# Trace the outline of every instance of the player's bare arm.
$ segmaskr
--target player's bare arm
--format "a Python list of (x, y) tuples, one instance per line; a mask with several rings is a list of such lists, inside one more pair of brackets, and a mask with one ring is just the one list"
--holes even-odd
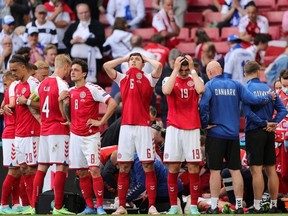
[(104, 125), (112, 115), (117, 107), (117, 102), (111, 97), (108, 101), (107, 106), (107, 110), (105, 114), (101, 119), (102, 120), (89, 119), (86, 124), (88, 125), (86, 126), (90, 126), (90, 128), (94, 126), (97, 127)]
[(189, 64), (189, 68), (191, 72), (195, 86), (195, 90), (196, 90), (198, 94), (200, 94), (204, 93), (205, 89), (205, 87), (204, 83), (200, 78), (195, 70), (194, 65), (194, 63), (192, 57), (189, 55), (185, 55), (186, 59), (187, 59)]
[(129, 58), (130, 57), (123, 57), (121, 58), (115, 59), (107, 62), (105, 63), (104, 63), (103, 67), (107, 74), (111, 79), (115, 79), (116, 77), (117, 72), (114, 68), (119, 65), (125, 62), (128, 62)]
[(18, 103), (20, 105), (26, 105), (38, 110), (39, 110), (40, 106), (40, 105), (39, 101), (34, 101), (29, 98), (25, 98), (25, 97), (26, 96), (22, 95), (16, 99), (16, 103)]
[(62, 91), (60, 94), (58, 99), (59, 103), (59, 108), (62, 115), (68, 122), (68, 123), (71, 122), (70, 109), (70, 96), (68, 91)]
[(181, 67), (182, 62), (185, 61), (185, 57), (184, 59), (182, 56), (178, 56), (180, 57), (177, 57), (174, 64), (174, 68), (169, 78), (165, 84), (163, 85), (162, 90), (163, 94), (166, 95), (170, 95), (172, 91), (173, 90), (177, 75), (179, 74), (179, 71)]
[(152, 59), (146, 57), (142, 55), (142, 57), (145, 63), (146, 62), (147, 62), (151, 64), (153, 68), (152, 74), (151, 72), (153, 78), (160, 78), (160, 77), (162, 73), (162, 65), (159, 61)]

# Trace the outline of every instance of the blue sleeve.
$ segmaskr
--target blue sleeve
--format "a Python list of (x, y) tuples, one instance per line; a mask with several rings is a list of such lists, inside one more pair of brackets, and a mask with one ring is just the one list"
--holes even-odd
[(246, 118), (250, 119), (254, 123), (261, 127), (265, 127), (267, 125), (266, 120), (261, 119), (261, 118), (252, 111), (249, 105), (245, 104), (242, 105), (243, 111), (243, 112)]
[(139, 160), (135, 160), (137, 161), (134, 161), (134, 164), (130, 173), (131, 174), (133, 174), (129, 176), (131, 177), (130, 182), (130, 187), (128, 192), (127, 195), (126, 201), (128, 202), (132, 201), (136, 198), (146, 190), (145, 185), (145, 173), (142, 166), (141, 162)]
[(285, 106), (284, 105), (282, 101), (277, 94), (276, 98), (274, 108), (277, 112), (276, 116), (274, 117), (273, 122), (277, 122), (278, 123), (287, 115), (287, 111)]
[(245, 103), (246, 104), (257, 105), (266, 104), (272, 101), (272, 96), (269, 94), (268, 94), (265, 96), (256, 96), (240, 83), (237, 82), (238, 86), (239, 89), (240, 87), (240, 93), (241, 101)]
[(210, 106), (210, 102), (212, 95), (212, 93), (210, 87), (210, 83), (207, 83), (205, 87), (206, 89), (204, 93), (201, 98), (199, 105), (200, 113), (202, 128), (207, 128), (207, 127), (209, 123)]
[(224, 78), (228, 78), (232, 79), (232, 74), (231, 74), (224, 72), (223, 75)]

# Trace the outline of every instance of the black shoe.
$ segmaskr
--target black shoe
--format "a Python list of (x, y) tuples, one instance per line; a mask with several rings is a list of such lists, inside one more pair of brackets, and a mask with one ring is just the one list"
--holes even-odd
[(244, 212), (243, 208), (239, 208), (235, 210), (234, 213), (237, 214), (244, 214)]
[(249, 211), (245, 212), (248, 214), (263, 214), (264, 213), (262, 208), (261, 208), (258, 210), (257, 211), (254, 207), (247, 210)]
[(269, 213), (282, 213), (282, 211), (278, 209), (278, 208), (274, 206), (275, 207), (270, 208), (268, 212)]
[(206, 214), (219, 214), (219, 208), (218, 207), (214, 209), (213, 209), (210, 207), (209, 207), (206, 212)]

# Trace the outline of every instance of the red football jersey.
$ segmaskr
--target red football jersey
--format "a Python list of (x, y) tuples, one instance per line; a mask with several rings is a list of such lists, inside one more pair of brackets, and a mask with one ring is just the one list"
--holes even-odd
[[(187, 77), (189, 78), (183, 79), (177, 77), (175, 82), (174, 87), (170, 95), (167, 96), (168, 110), (167, 122), (167, 126), (173, 126), (179, 129), (188, 130), (196, 129), (201, 128), (200, 117), (198, 107), (199, 95), (195, 89), (195, 85), (191, 76)], [(170, 78), (164, 79), (164, 86), (165, 84), (165, 80)]]
[[(12, 115), (8, 115), (4, 113), (4, 130), (2, 134), (2, 138), (7, 139), (14, 139), (15, 137), (15, 113), (14, 111)], [(17, 81), (15, 81), (10, 84), (10, 85), (6, 90), (4, 94), (4, 105), (10, 104), (9, 103), (10, 96), (11, 97), (15, 96), (15, 87), (17, 83)]]
[(144, 47), (145, 50), (150, 52), (154, 54), (156, 58), (156, 60), (160, 62), (162, 65), (164, 67), (168, 61), (168, 58), (170, 50), (168, 48), (156, 43), (150, 43)]
[[(287, 133), (288, 125), (288, 115), (286, 115), (286, 116), (277, 126), (275, 133), (275, 141), (278, 142), (284, 142), (282, 141), (287, 140), (287, 137), (285, 137), (286, 131)], [(288, 104), (288, 97), (281, 89), (279, 92), (279, 96), (286, 108), (287, 108)]]
[(41, 128), (40, 134), (45, 136), (48, 135), (69, 135), (69, 130), (68, 126), (61, 124), (67, 121), (63, 117), (60, 111), (58, 99), (59, 96), (62, 91), (67, 90), (68, 92), (68, 84), (64, 80), (59, 77), (54, 77), (50, 76), (42, 81), (39, 86), (36, 94), (39, 95), (40, 101)]
[(100, 86), (87, 82), (86, 85), (79, 88), (73, 86), (70, 90), (70, 96), (71, 118), (71, 125), (70, 130), (75, 134), (81, 136), (88, 136), (99, 132), (99, 127), (94, 127), (90, 128), (86, 124), (89, 119), (98, 119), (99, 109), (99, 102), (107, 103), (111, 96), (100, 87)]
[(158, 79), (153, 78), (151, 74), (146, 74), (142, 71), (138, 69), (133, 67), (128, 70), (125, 75), (118, 72), (116, 77), (115, 82), (119, 85), (121, 94), (122, 102), (123, 106), (122, 107), (122, 120), (121, 125), (130, 125), (149, 126), (151, 125), (150, 120), (150, 113), (149, 109), (152, 98), (153, 90), (156, 84)]
[[(16, 123), (15, 136), (20, 137), (24, 137), (39, 136), (40, 134), (40, 125), (39, 123), (31, 113), (27, 105), (19, 105), (16, 103), (15, 107), (16, 119)], [(16, 85), (15, 90), (15, 97), (17, 102), (17, 98), (23, 95), (25, 98), (29, 98), (30, 94), (35, 91), (39, 83), (39, 81), (35, 78), (31, 76), (30, 76), (26, 82), (20, 82)]]

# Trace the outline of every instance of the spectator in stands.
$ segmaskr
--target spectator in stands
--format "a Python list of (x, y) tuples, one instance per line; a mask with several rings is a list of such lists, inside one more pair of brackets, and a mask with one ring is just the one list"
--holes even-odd
[(170, 51), (167, 47), (164, 46), (165, 42), (165, 38), (160, 34), (158, 33), (151, 36), (150, 43), (149, 43), (143, 48), (147, 51), (153, 53), (158, 61), (161, 62), (162, 66), (165, 67), (165, 66), (168, 61), (169, 50)]
[(108, 37), (103, 45), (104, 56), (105, 55), (111, 54), (113, 59), (126, 56), (132, 50), (131, 41), (132, 33), (129, 32), (127, 21), (123, 18), (118, 16), (115, 20), (112, 34)]
[[(140, 54), (145, 56), (151, 59), (153, 59), (155, 60), (156, 58), (154, 54), (143, 49), (143, 40), (141, 36), (137, 35), (133, 35), (131, 38), (131, 41), (132, 49), (128, 55), (129, 55), (132, 53), (140, 53)], [(152, 65), (146, 62), (143, 68), (142, 69), (143, 72), (147, 73), (151, 73), (153, 70)], [(128, 62), (125, 62), (121, 64), (121, 71), (124, 72), (128, 71), (129, 67), (128, 66)]]
[(49, 68), (49, 75), (52, 75), (54, 72), (54, 66), (55, 58), (57, 54), (57, 47), (55, 45), (51, 44), (47, 45), (44, 49), (44, 61), (48, 64)]
[(103, 44), (105, 40), (105, 36), (104, 27), (98, 20), (91, 19), (90, 10), (88, 4), (82, 3), (81, 4), (77, 4), (76, 8), (77, 16), (79, 20), (71, 24), (65, 33), (63, 41), (66, 46), (70, 52), (69, 52), (72, 58), (78, 58), (86, 60), (88, 64), (89, 70), (87, 77), (87, 81), (94, 83), (98, 82), (97, 81), (97, 72), (102, 70), (102, 56), (101, 52)]
[(275, 59), (265, 70), (266, 80), (267, 80), (267, 84), (272, 86), (277, 78), (279, 77), (280, 73), (283, 69), (288, 69), (288, 46), (287, 46), (283, 54), (282, 54)]
[(283, 38), (282, 36), (281, 40), (288, 40), (288, 11), (286, 11), (283, 15), (282, 22), (282, 26)]
[(110, 25), (113, 26), (116, 18), (119, 17), (124, 17), (126, 20), (128, 24), (130, 30), (132, 30), (141, 27), (141, 23), (145, 17), (145, 13), (144, 0), (110, 0), (108, 1), (106, 17)]
[(34, 63), (36, 64), (33, 64), (37, 67), (36, 72), (34, 76), (37, 79), (41, 82), (47, 77), (49, 76), (49, 65), (44, 61), (41, 60)]
[(243, 84), (247, 82), (246, 81), (244, 74), (244, 66), (246, 62), (254, 60), (253, 59), (253, 57), (250, 52), (249, 52), (243, 48), (240, 44), (242, 40), (236, 35), (230, 35), (227, 39), (228, 44), (230, 48), (230, 51), (225, 55), (224, 62), (224, 77), (227, 77), (233, 79), (231, 80), (236, 80)]
[(282, 86), (280, 78), (277, 78), (275, 81), (273, 87), (274, 85), (274, 90), (275, 90), (278, 95), (279, 93), (279, 92), (282, 88)]
[(205, 83), (208, 81), (209, 81), (207, 76), (206, 73), (206, 67), (210, 61), (215, 60), (219, 62), (222, 66), (224, 63), (224, 59), (222, 55), (221, 54), (217, 54), (216, 51), (215, 44), (214, 46), (213, 42), (207, 42), (205, 43), (204, 43), (202, 48), (201, 63), (202, 66), (200, 74), (201, 78), (203, 79)]
[(2, 18), (6, 15), (11, 15), (14, 17), (15, 21), (15, 26), (25, 25), (23, 17), (27, 14), (29, 13), (29, 8), (27, 0), (2, 0), (1, 3), (2, 11), (0, 11), (1, 15), (3, 14), (4, 15), (0, 17)]
[(222, 22), (218, 22), (217, 26), (220, 30), (220, 33), (223, 27), (238, 27), (240, 20), (242, 16), (246, 15), (245, 6), (252, 0), (225, 0), (224, 5), (223, 5), (221, 10), (222, 18)]
[(90, 8), (91, 18), (99, 21), (99, 14), (105, 14), (105, 8), (103, 6), (103, 0), (66, 0), (67, 3), (71, 9), (75, 9), (77, 5), (77, 4), (84, 3), (88, 4), (89, 8)]
[(14, 33), (15, 25), (15, 20), (12, 15), (7, 15), (3, 17), (2, 22), (2, 30), (0, 34), (0, 40), (1, 42), (6, 35), (7, 35), (11, 37), (12, 38), (13, 46), (13, 53), (17, 52), (23, 45), (23, 41), (18, 35)]
[[(11, 58), (13, 54), (13, 43), (11, 37), (5, 35), (1, 42), (1, 46), (0, 61), (0, 69), (8, 69), (9, 67), (9, 61)], [(1, 73), (0, 92), (4, 93), (4, 89), (2, 81), (2, 75)]]
[(179, 35), (180, 31), (179, 23), (178, 18), (174, 15), (173, 8), (173, 0), (163, 0), (162, 9), (156, 14), (153, 17), (152, 25), (156, 30), (158, 32), (163, 36), (165, 37), (166, 41), (166, 46), (169, 48), (174, 48), (178, 43), (179, 45), (179, 41), (177, 37)]
[(35, 10), (35, 14), (36, 20), (31, 22), (26, 25), (26, 32), (24, 36), (24, 42), (27, 43), (28, 43), (28, 36), (27, 32), (29, 28), (29, 27), (34, 26), (38, 28), (39, 32), (39, 43), (44, 47), (48, 45), (49, 44), (53, 44), (57, 46), (58, 44), (58, 39), (57, 34), (56, 27), (53, 22), (49, 21), (46, 17), (47, 15), (47, 11), (46, 7), (42, 4), (41, 4), (37, 6)]
[(161, 96), (161, 107), (160, 114), (164, 129), (165, 127), (166, 129), (167, 116), (168, 108), (166, 96), (163, 94), (162, 89), (162, 82), (165, 77), (169, 77), (171, 74), (174, 68), (174, 64), (176, 59), (181, 53), (178, 49), (174, 48), (169, 52), (168, 63), (163, 69), (162, 73), (155, 87), (155, 93)]
[(35, 62), (40, 60), (44, 60), (44, 51), (43, 53), (44, 47), (39, 43), (38, 38), (39, 32), (38, 28), (34, 26), (30, 26), (27, 32), (28, 34), (28, 43), (24, 46), (29, 47), (30, 47), (30, 63), (34, 64)]
[(75, 21), (75, 14), (67, 4), (61, 0), (49, 0), (51, 1), (45, 3), (44, 5), (46, 8), (48, 12), (47, 16), (49, 21), (53, 22), (55, 24), (57, 32), (58, 40), (58, 52), (59, 54), (64, 53), (66, 53), (66, 47), (63, 42), (64, 35), (67, 29), (71, 22)]
[(201, 60), (202, 51), (204, 43), (210, 41), (211, 41), (211, 40), (207, 34), (203, 29), (197, 29), (197, 31), (195, 33), (195, 37), (193, 39), (196, 44), (195, 53), (195, 58), (199, 60)]
[(244, 41), (251, 42), (253, 41), (255, 36), (260, 33), (265, 34), (269, 33), (268, 32), (268, 28), (269, 26), (267, 18), (258, 14), (258, 12), (257, 7), (253, 1), (250, 1), (246, 6), (247, 15), (243, 16), (240, 21), (239, 28), (240, 38)]
[(254, 44), (249, 47), (245, 49), (250, 52), (252, 54), (253, 58), (258, 64), (262, 65), (264, 61), (263, 51), (265, 51), (266, 50), (268, 46), (268, 42), (271, 40), (271, 36), (268, 34), (256, 34), (254, 38)]

